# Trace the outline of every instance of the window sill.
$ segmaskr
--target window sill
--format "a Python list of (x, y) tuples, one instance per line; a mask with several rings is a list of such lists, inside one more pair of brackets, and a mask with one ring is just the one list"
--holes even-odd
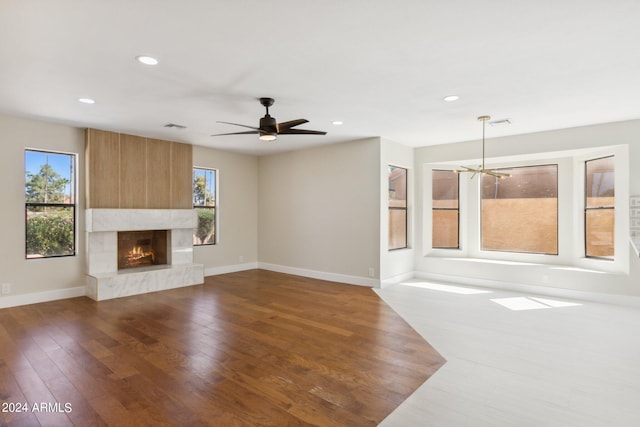
[(426, 256), (426, 258), (448, 261), (492, 265), (523, 267), (524, 266), (542, 268), (550, 270), (579, 272), (597, 274), (607, 274), (612, 272), (589, 268), (579, 267), (568, 265), (554, 264), (534, 262), (491, 259), (482, 258), (460, 257), (427, 256)]
[(414, 249), (410, 247), (404, 247), (406, 248), (388, 249), (388, 253), (396, 253), (406, 251), (411, 251)]

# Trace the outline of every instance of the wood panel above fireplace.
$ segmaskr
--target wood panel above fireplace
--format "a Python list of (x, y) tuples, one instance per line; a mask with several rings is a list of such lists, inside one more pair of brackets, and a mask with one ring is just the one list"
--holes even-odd
[(190, 209), (192, 205), (192, 145), (94, 129), (86, 129), (86, 155), (87, 173), (86, 198), (87, 208), (154, 209)]

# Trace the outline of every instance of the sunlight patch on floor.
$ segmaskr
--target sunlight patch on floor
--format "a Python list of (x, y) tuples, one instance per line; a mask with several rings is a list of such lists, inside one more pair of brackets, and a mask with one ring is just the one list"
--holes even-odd
[(513, 311), (517, 311), (539, 309), (559, 308), (562, 307), (579, 306), (583, 304), (534, 297), (512, 297), (508, 298), (490, 299), (494, 302)]
[(469, 295), (476, 294), (491, 293), (491, 291), (465, 287), (449, 285), (446, 285), (428, 282), (419, 282), (403, 282), (399, 285), (415, 287), (432, 290), (447, 292), (451, 293)]

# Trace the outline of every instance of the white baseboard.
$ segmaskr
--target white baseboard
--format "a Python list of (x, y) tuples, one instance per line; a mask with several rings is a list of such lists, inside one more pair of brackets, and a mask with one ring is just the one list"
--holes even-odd
[(249, 270), (258, 268), (258, 262), (248, 262), (250, 263), (245, 263), (225, 266), (205, 268), (204, 275), (207, 276), (211, 276), (230, 273)]
[(414, 272), (414, 278), (468, 286), (494, 289), (561, 298), (594, 302), (597, 303), (610, 304), (640, 308), (640, 298), (638, 297), (615, 294), (607, 294), (569, 289), (513, 283), (491, 280), (449, 275), (436, 274), (423, 272)]
[(81, 286), (77, 287), (69, 288), (40, 292), (25, 294), (0, 297), (0, 308), (5, 308), (26, 305), (39, 303), (63, 299), (79, 297), (86, 295), (86, 286)]
[(258, 268), (271, 271), (307, 277), (316, 279), (349, 284), (363, 286), (378, 288), (380, 287), (380, 280), (371, 278), (347, 275), (335, 273), (324, 272), (280, 265), (261, 262), (258, 263)]
[(380, 287), (383, 288), (411, 279), (415, 277), (415, 273), (413, 271), (411, 272), (405, 273), (387, 278), (382, 280), (381, 281)]

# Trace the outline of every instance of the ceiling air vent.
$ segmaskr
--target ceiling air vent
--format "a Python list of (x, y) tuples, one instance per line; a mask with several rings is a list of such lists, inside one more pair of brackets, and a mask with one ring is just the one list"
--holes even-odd
[(499, 126), (510, 125), (511, 123), (510, 119), (502, 119), (498, 120), (491, 121), (488, 123), (492, 126)]
[(170, 128), (180, 129), (186, 129), (186, 126), (173, 123), (169, 123), (163, 126), (166, 128)]

